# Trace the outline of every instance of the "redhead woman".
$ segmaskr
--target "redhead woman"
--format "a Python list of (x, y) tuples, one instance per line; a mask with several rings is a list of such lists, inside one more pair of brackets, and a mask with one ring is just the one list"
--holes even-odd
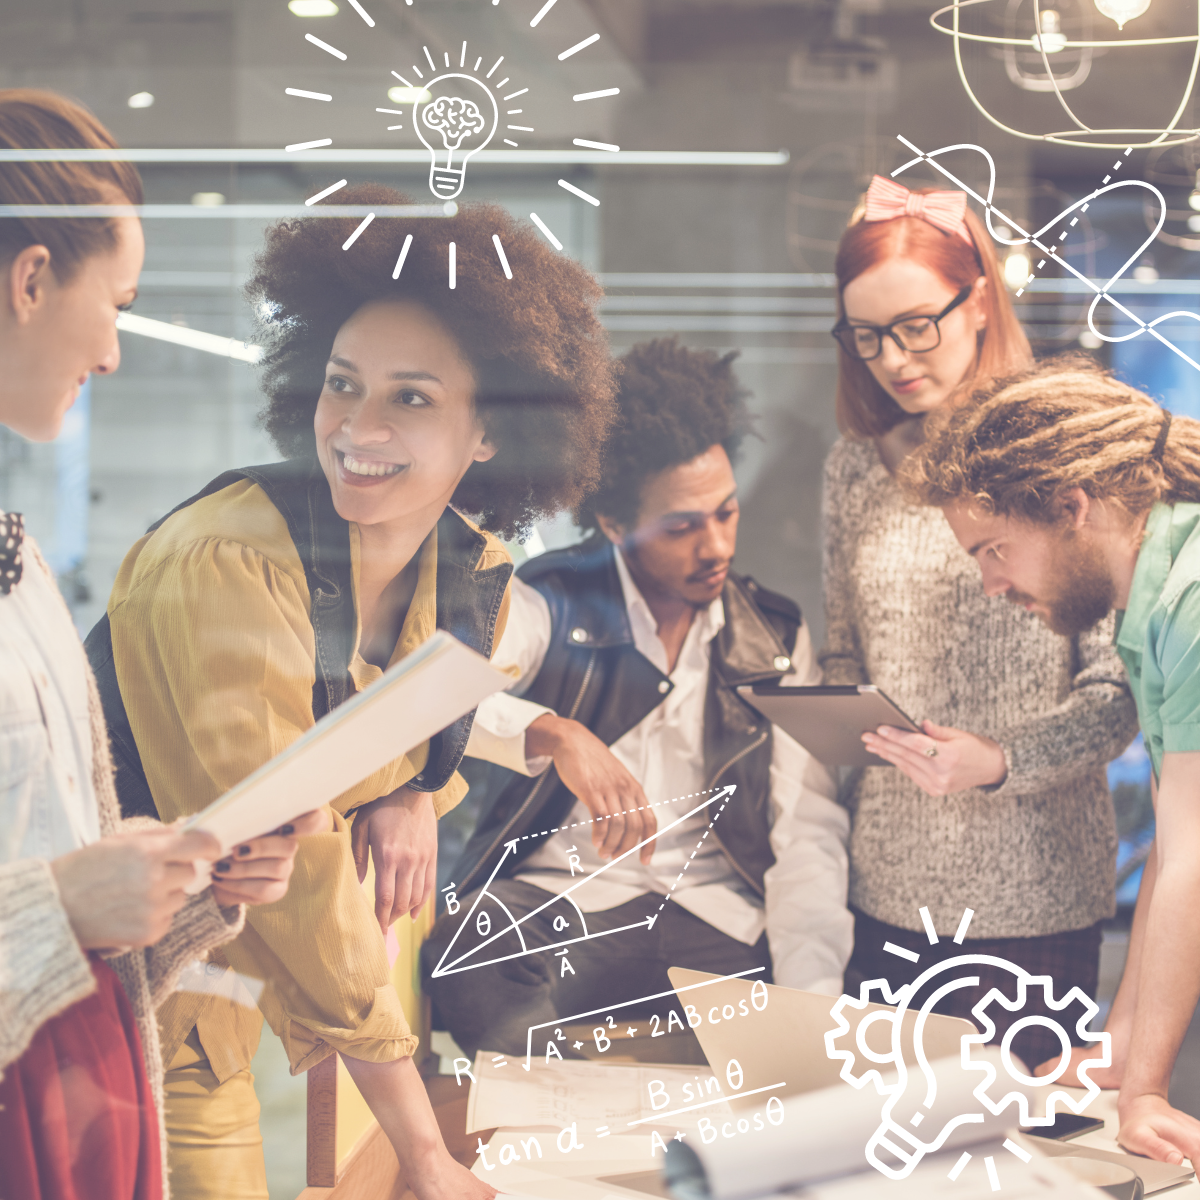
[[(190, 897), (197, 861), (220, 859), (220, 847), (208, 834), (170, 830), (147, 820), (121, 828), (102, 711), (82, 647), (50, 571), (17, 513), (0, 513), (0, 1192), (16, 1200), (157, 1200), (165, 1194), (161, 1136), (162, 1066), (154, 1008), (174, 991), (182, 966), (238, 934), (246, 903), (272, 903), (285, 894), (301, 827), (258, 839), (215, 865), (217, 883)], [(89, 374), (112, 374), (121, 358), (114, 320), (135, 298), (145, 247), (138, 219), (130, 215), (107, 218), (0, 218), (0, 424), (33, 441), (53, 440)], [(0, 162), (0, 197), (6, 205), (140, 205), (141, 181), (128, 163)], [(112, 150), (113, 138), (85, 109), (50, 92), (0, 89), (0, 146), (7, 150), (58, 148)]]
[[(1015, 596), (987, 600), (977, 586), (977, 570), (937, 511), (907, 505), (894, 478), (898, 466), (923, 439), (925, 418), (953, 402), (955, 390), (1027, 366), (1031, 353), (1007, 295), (990, 238), (961, 193), (913, 192), (877, 176), (840, 243), (837, 257), (839, 374), (836, 411), (843, 436), (829, 453), (824, 482), (826, 642), (820, 657), (828, 684), (876, 684), (922, 725), (920, 734), (884, 727), (863, 737), (868, 748), (892, 766), (867, 767), (847, 779), (845, 798), (852, 812), (850, 899), (857, 928), (845, 989), (856, 994), (862, 981), (886, 977), (894, 987), (909, 982), (939, 959), (963, 953), (994, 955), (1054, 980), (1056, 997), (1077, 985), (1091, 997), (1097, 984), (1101, 922), (1114, 912), (1116, 834), (1104, 767), (1136, 733), (1136, 711), (1112, 639), (1112, 621), (1073, 639), (1052, 634)], [(989, 987), (1015, 996), (1015, 976), (999, 968), (982, 967), (980, 987), (952, 990), (936, 1009), (965, 1017)], [(1054, 1032), (1036, 1023), (1016, 1033), (1013, 1050), (1032, 1068), (1062, 1052)], [(993, 1005), (997, 1040), (1017, 1019), (1050, 1011), (1033, 998), (1018, 1014)], [(913, 961), (883, 951), (886, 942), (911, 952)]]
[[(496, 207), (464, 205), (453, 219), (379, 218), (355, 239), (356, 219), (311, 216), (271, 228), (248, 288), (268, 344), (265, 423), (286, 461), (227, 473), (180, 507), (132, 547), (118, 575), (105, 620), (89, 639), (117, 749), (122, 802), (172, 818), (202, 806), (267, 760), (441, 628), (489, 656), (507, 621), (512, 563), (496, 532), (512, 538), (538, 514), (572, 507), (597, 477), (599, 450), (614, 415), (613, 370), (595, 308), (601, 289), (586, 272)], [(266, 984), (258, 1003), (299, 1073), (337, 1052), (395, 1149), (407, 1184), (420, 1200), (484, 1200), (495, 1192), (450, 1158), (412, 1058), (417, 1045), (391, 980), (385, 937), (396, 919), (421, 913), (434, 890), (438, 819), (467, 792), (456, 769), (471, 736), (470, 716), (414, 748), (397, 729), (395, 761), (340, 796), (326, 830), (303, 844), (288, 899), (248, 919), (244, 933), (222, 950), (224, 962)], [(216, 996), (175, 998), (162, 1015), (172, 1184), (187, 1200), (267, 1200), (251, 1062), (261, 1032), (261, 1012)], [(338, 205), (402, 206), (404, 196), (365, 184), (337, 193)], [(374, 901), (360, 887), (369, 858), (375, 870)]]

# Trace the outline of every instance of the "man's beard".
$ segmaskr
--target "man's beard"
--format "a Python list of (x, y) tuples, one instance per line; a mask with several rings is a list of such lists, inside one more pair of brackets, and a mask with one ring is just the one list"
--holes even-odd
[[(1041, 604), (1048, 612), (1045, 622), (1052, 631), (1062, 636), (1073, 637), (1092, 629), (1113, 609), (1115, 598), (1115, 588), (1101, 550), (1094, 543), (1085, 542), (1073, 530), (1064, 534), (1055, 557), (1055, 568), (1048, 580), (1050, 594)], [(1038, 603), (1034, 598), (1020, 592), (1010, 592), (1008, 598), (1018, 604)]]

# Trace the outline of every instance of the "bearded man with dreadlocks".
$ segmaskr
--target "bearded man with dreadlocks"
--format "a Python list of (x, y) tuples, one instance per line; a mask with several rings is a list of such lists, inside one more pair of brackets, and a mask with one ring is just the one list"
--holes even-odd
[[(904, 465), (904, 485), (913, 501), (941, 508), (962, 547), (980, 564), (985, 591), (1025, 606), (1059, 634), (1077, 635), (1117, 609), (1116, 647), (1126, 667), (1152, 768), (1157, 831), (1137, 900), (1126, 969), (1106, 1027), (1112, 1035), (1112, 1066), (1089, 1072), (1099, 1086), (1119, 1087), (1120, 1141), (1127, 1149), (1169, 1162), (1200, 1161), (1200, 1122), (1170, 1106), (1167, 1091), (1176, 1056), (1200, 996), (1200, 422), (1168, 413), (1148, 397), (1084, 360), (1066, 357), (994, 384), (952, 409), (941, 427)], [(1078, 1069), (1099, 1051), (1075, 1049), (1061, 1083), (1078, 1083)], [(1037, 1069), (1043, 1075), (1056, 1067), (1055, 1059)]]

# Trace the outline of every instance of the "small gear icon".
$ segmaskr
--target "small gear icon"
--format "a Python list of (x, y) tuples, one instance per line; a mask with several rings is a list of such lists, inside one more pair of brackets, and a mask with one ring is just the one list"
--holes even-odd
[[(872, 1081), (880, 1095), (885, 1094), (894, 1089), (885, 1084), (880, 1068), (895, 1069), (901, 1065), (901, 1056), (896, 1035), (898, 1024), (903, 1019), (903, 1007), (898, 1011), (892, 1006), (903, 1005), (905, 988), (892, 992), (885, 979), (862, 982), (858, 999), (844, 993), (833, 1006), (830, 1014), (837, 1026), (824, 1034), (828, 1059), (842, 1061), (840, 1077), (859, 1090)], [(868, 1029), (881, 1024), (887, 1026), (887, 1040), (892, 1050), (882, 1054), (867, 1045), (865, 1035)], [(862, 1013), (876, 1004), (885, 1006), (859, 1020), (853, 1033), (844, 1013), (849, 1008)], [(867, 1067), (857, 1066), (859, 1057), (874, 1065)]]
[[(1078, 1115), (1099, 1094), (1100, 1089), (1090, 1078), (1090, 1070), (1111, 1065), (1111, 1034), (1090, 1032), (1085, 1026), (1100, 1012), (1098, 1006), (1078, 987), (1073, 987), (1059, 1000), (1054, 999), (1052, 978), (1048, 976), (1030, 976), (1022, 972), (1017, 975), (1017, 993), (1014, 1001), (994, 987), (971, 1010), (983, 1032), (962, 1037), (963, 1068), (984, 1072), (985, 1078), (974, 1091), (976, 1098), (996, 1116), (1012, 1103), (1017, 1105), (1022, 1126), (1045, 1126), (1054, 1123), (1056, 1102)], [(1023, 1017), (1008, 1028), (1000, 1042), (1001, 1059), (1006, 1072), (1024, 1090), (1012, 1089), (995, 1099), (989, 1094), (999, 1077), (993, 1064), (971, 1060), (972, 1048), (993, 1041), (997, 1027), (987, 1011), (995, 1003), (1011, 1012), (1019, 1013), (1029, 1005), (1028, 991), (1040, 987), (1046, 1009), (1060, 1013), (1076, 1002), (1085, 1009), (1075, 1025), (1076, 1035), (1085, 1042), (1100, 1043), (1102, 1055), (1081, 1065), (1078, 1073), (1087, 1090), (1083, 1097), (1076, 1099), (1066, 1091), (1052, 1086), (1066, 1070), (1070, 1061), (1071, 1037), (1061, 1023), (1041, 1013)], [(1063, 1047), (1063, 1057), (1058, 1067), (1047, 1075), (1036, 1077), (1026, 1074), (1011, 1053), (1011, 1041), (1021, 1030), (1032, 1026), (1049, 1029), (1057, 1035)], [(1029, 1088), (1039, 1089), (1033, 1098), (1035, 1111), (1031, 1112), (1030, 1097), (1026, 1094)]]

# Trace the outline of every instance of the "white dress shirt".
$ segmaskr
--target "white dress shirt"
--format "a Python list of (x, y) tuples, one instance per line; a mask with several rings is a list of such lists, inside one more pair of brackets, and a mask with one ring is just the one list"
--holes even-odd
[(23, 550), (25, 561), (22, 577), (7, 595), (0, 594), (0, 863), (32, 858), (51, 860), (99, 839), (99, 816), (91, 778), (92, 748), (84, 651), (65, 604), (36, 559), (36, 547), (27, 536)]
[[(701, 810), (658, 838), (650, 864), (631, 854), (571, 895), (583, 911), (601, 911), (648, 893), (665, 895), (715, 928), (750, 946), (767, 933), (777, 983), (837, 995), (852, 945), (852, 920), (846, 907), (848, 815), (834, 800), (835, 786), (829, 772), (788, 735), (775, 726), (770, 772), (773, 865), (765, 875), (765, 904), (738, 874), (715, 838), (704, 836), (722, 801)], [(703, 718), (712, 641), (726, 623), (720, 597), (696, 614), (672, 672), (653, 616), (617, 550), (615, 558), (636, 649), (668, 677), (674, 685), (660, 704), (609, 748), (643, 787), (661, 830), (704, 800)], [(548, 768), (550, 759), (525, 759), (525, 728), (548, 709), (518, 698), (540, 671), (553, 632), (547, 602), (534, 588), (514, 578), (509, 622), (492, 662), (502, 669), (515, 668), (518, 676), (510, 691), (492, 696), (480, 705), (467, 753), (529, 775)], [(518, 878), (555, 893), (606, 865), (592, 846), (592, 814), (578, 801), (566, 820), (522, 865)], [(791, 657), (796, 673), (783, 677), (786, 684), (820, 683), (806, 626), (801, 625)]]

